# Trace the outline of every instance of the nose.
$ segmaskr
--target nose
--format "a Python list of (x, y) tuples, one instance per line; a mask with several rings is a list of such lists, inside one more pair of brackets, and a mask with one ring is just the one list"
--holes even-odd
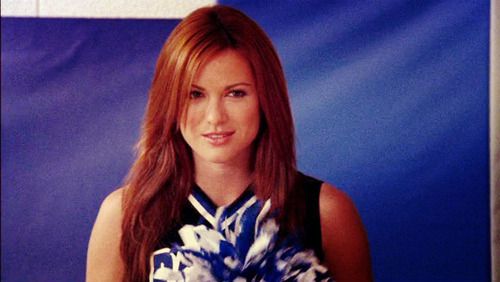
[(210, 99), (210, 100), (207, 106), (206, 113), (206, 118), (209, 124), (216, 125), (220, 124), (225, 122), (227, 118), (225, 107), (222, 100), (220, 99)]

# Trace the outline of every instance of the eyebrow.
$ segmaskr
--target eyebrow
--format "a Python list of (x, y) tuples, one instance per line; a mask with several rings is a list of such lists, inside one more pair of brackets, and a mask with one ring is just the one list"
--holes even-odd
[[(227, 90), (231, 89), (237, 86), (251, 86), (251, 84), (246, 82), (238, 82), (240, 83), (235, 83), (227, 86), (223, 89)], [(192, 84), (192, 87), (204, 91), (206, 90), (202, 87), (195, 84)]]

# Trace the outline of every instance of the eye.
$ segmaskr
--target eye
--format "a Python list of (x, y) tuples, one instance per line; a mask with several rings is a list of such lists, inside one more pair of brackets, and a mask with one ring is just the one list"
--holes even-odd
[(245, 91), (236, 89), (234, 90), (233, 90), (227, 94), (227, 96), (232, 97), (240, 98), (245, 96), (247, 95)]
[(204, 96), (202, 92), (195, 90), (194, 90), (190, 92), (190, 98), (193, 99), (198, 99), (203, 97)]

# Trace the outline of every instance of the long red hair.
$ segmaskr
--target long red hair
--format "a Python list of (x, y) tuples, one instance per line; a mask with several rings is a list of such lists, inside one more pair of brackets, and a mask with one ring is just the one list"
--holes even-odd
[(124, 281), (144, 281), (148, 279), (150, 254), (158, 247), (160, 238), (179, 220), (180, 213), (194, 183), (193, 162), (190, 149), (184, 140), (179, 129), (180, 121), (186, 109), (193, 78), (203, 61), (216, 53), (229, 48), (236, 50), (247, 58), (252, 68), (255, 78), (261, 114), (261, 123), (258, 136), (255, 142), (255, 153), (253, 157), (254, 187), (256, 195), (261, 199), (271, 199), (274, 208), (280, 211), (279, 220), (285, 230), (293, 230), (300, 215), (295, 207), (297, 200), (293, 185), (296, 172), (294, 128), (283, 70), (277, 54), (270, 40), (263, 30), (252, 20), (240, 11), (226, 6), (213, 6), (196, 10), (179, 23), (167, 40), (162, 49), (158, 59), (151, 87), (140, 140), (137, 146), (138, 156), (131, 169), (125, 185), (123, 201), (124, 213), (122, 225), (121, 254), (124, 264)]

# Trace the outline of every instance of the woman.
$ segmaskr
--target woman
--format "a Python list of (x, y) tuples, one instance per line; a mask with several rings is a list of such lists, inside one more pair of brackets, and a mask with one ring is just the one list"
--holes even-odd
[[(161, 51), (152, 84), (136, 160), (124, 187), (112, 193), (104, 200), (95, 223), (89, 244), (86, 281), (161, 281), (186, 277), (192, 280), (265, 279), (278, 280), (293, 276), (298, 280), (318, 279), (327, 272), (338, 281), (371, 281), (371, 270), (367, 238), (360, 219), (352, 202), (346, 195), (331, 185), (301, 174), (296, 170), (293, 123), (283, 71), (278, 57), (269, 39), (258, 25), (241, 12), (229, 7), (216, 6), (198, 9), (184, 19), (172, 32)], [(309, 263), (307, 269), (303, 269), (304, 261)]]

